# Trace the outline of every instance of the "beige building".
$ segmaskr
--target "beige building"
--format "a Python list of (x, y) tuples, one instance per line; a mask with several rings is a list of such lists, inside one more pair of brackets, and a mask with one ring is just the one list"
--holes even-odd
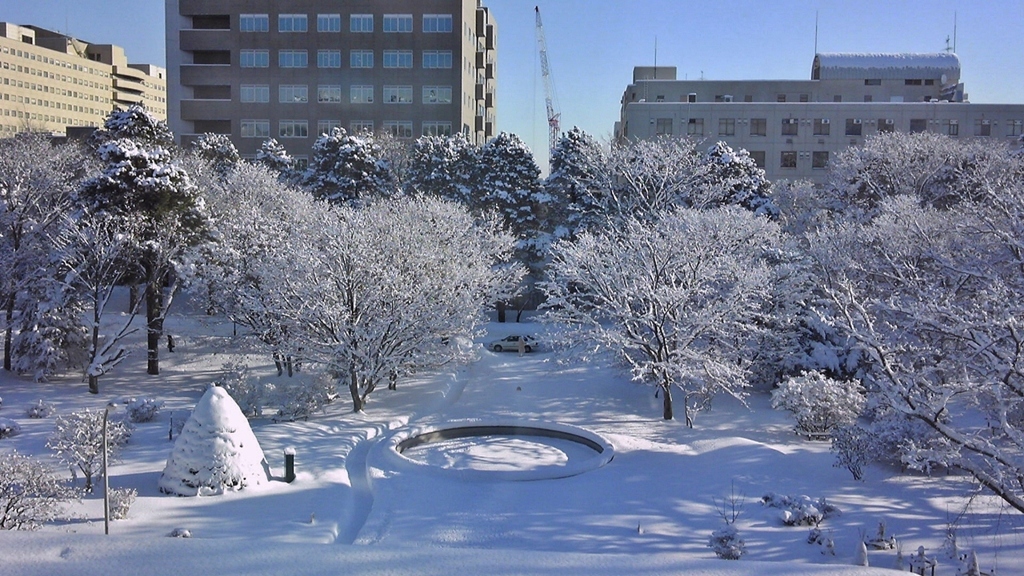
[(115, 45), (93, 44), (42, 28), (0, 22), (0, 127), (0, 137), (8, 137), (20, 132), (33, 131), (63, 135), (67, 127), (100, 127), (111, 110), (141, 103), (158, 118), (166, 119), (166, 78), (164, 69), (149, 64), (129, 64), (122, 48)]
[(338, 126), (351, 131), (384, 131), (400, 138), (463, 132), (479, 144), (495, 135), (496, 25), (490, 12), (479, 0), (351, 0), (344, 2), (321, 0), (166, 0), (167, 58), (169, 81), (169, 124), (183, 144), (206, 132), (229, 135), (243, 156), (253, 156), (267, 138), (276, 138), (300, 161), (307, 157), (318, 135)]
[(675, 67), (635, 67), (633, 81), (622, 96), (620, 120), (614, 128), (617, 139), (647, 139), (666, 136), (690, 137), (710, 141), (725, 140), (732, 148), (746, 148), (771, 179), (807, 179), (822, 183), (830, 157), (849, 146), (861, 144), (868, 135), (889, 132), (936, 132), (956, 138), (1020, 139), (1024, 120), (1024, 105), (985, 104), (969, 103), (960, 79), (960, 61), (954, 53), (929, 54), (818, 54), (814, 58), (810, 80), (677, 80)]

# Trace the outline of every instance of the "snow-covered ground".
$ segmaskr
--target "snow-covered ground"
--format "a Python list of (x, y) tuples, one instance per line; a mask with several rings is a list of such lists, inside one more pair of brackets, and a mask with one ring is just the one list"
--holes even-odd
[[(731, 399), (717, 398), (712, 411), (698, 415), (694, 429), (660, 419), (662, 401), (609, 366), (563, 364), (555, 352), (495, 354), (480, 347), (478, 361), (455, 371), (399, 381), (398, 391), (377, 390), (364, 413), (351, 414), (346, 392), (324, 413), (300, 422), (250, 421), (275, 477), (271, 482), (219, 496), (175, 497), (159, 493), (157, 483), (171, 450), (170, 420), (184, 418), (226, 362), (244, 359), (261, 378), (278, 380), (270, 358), (233, 335), (231, 326), (203, 316), (171, 316), (166, 329), (176, 337), (176, 353), (162, 352), (160, 377), (146, 376), (143, 349), (100, 381), (101, 395), (93, 396), (76, 376), (41, 385), (0, 373), (1, 416), (18, 421), (23, 433), (0, 441), (0, 448), (50, 458), (45, 443), (54, 419), (27, 419), (25, 409), (41, 397), (61, 413), (84, 407), (100, 409), (112, 400), (130, 396), (153, 397), (166, 403), (156, 422), (140, 424), (110, 475), (111, 487), (135, 487), (139, 494), (128, 519), (112, 522), (109, 536), (104, 538), (101, 490), (70, 507), (70, 518), (34, 533), (0, 532), (0, 575), (189, 573), (416, 574), (881, 574), (877, 570), (852, 566), (861, 537), (875, 533), (881, 520), (898, 537), (907, 558), (922, 545), (939, 561), (938, 575), (956, 574), (955, 564), (941, 548), (953, 523), (960, 551), (976, 550), (984, 570), (996, 569), (999, 575), (1024, 574), (1024, 519), (955, 477), (904, 476), (880, 467), (869, 467), (866, 482), (854, 481), (846, 470), (833, 467), (827, 443), (805, 441), (792, 434), (789, 414), (770, 409), (766, 394), (752, 395), (748, 408)], [(417, 447), (400, 457), (393, 453), (394, 438), (453, 425), (498, 423), (577, 428), (605, 439), (615, 455), (607, 464), (589, 448), (563, 439), (534, 436), (465, 438)], [(820, 524), (823, 534), (834, 542), (835, 556), (807, 540), (809, 528), (783, 526), (778, 510), (761, 506), (760, 497), (767, 493), (827, 499), (843, 513)], [(737, 526), (748, 552), (737, 562), (718, 560), (706, 545), (711, 532), (725, 525), (718, 511), (732, 493), (743, 498)], [(487, 340), (517, 332), (543, 334), (541, 324), (492, 324)], [(285, 449), (296, 451), (297, 480), (283, 483)], [(870, 551), (871, 566), (893, 568), (896, 551)], [(192, 539), (169, 538), (175, 528), (189, 529)]]

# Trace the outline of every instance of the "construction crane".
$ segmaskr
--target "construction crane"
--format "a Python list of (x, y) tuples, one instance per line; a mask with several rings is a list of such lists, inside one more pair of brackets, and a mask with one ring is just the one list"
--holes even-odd
[(549, 133), (549, 159), (552, 155), (561, 135), (560, 126), (560, 115), (555, 108), (553, 87), (547, 53), (547, 48), (539, 6), (535, 6), (536, 20), (536, 31), (541, 67), (541, 72), (544, 84), (546, 110)]

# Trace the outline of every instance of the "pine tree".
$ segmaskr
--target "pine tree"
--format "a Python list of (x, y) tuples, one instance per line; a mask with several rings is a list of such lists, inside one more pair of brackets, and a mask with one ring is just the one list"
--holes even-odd
[(553, 229), (555, 238), (572, 237), (580, 230), (587, 228), (591, 221), (603, 217), (594, 205), (594, 198), (598, 193), (598, 177), (605, 161), (604, 154), (599, 144), (588, 134), (576, 127), (562, 136), (552, 153), (550, 174), (544, 183), (544, 188), (554, 204), (548, 218), (553, 222), (548, 228)]
[(273, 138), (269, 138), (263, 142), (255, 157), (255, 161), (278, 174), (280, 179), (287, 181), (295, 179), (296, 175), (294, 174), (295, 162), (293, 158), (289, 155), (283, 145)]
[(203, 159), (211, 163), (216, 173), (223, 178), (226, 174), (237, 167), (242, 160), (237, 149), (227, 136), (222, 134), (204, 133), (193, 144), (193, 149)]
[(314, 144), (312, 157), (308, 168), (302, 176), (302, 182), (316, 198), (340, 204), (356, 203), (364, 199), (392, 195), (393, 184), (388, 163), (384, 160), (380, 149), (369, 134), (350, 135), (343, 128), (334, 128), (330, 133), (321, 135)]
[(424, 136), (416, 140), (412, 146), (408, 179), (408, 188), (411, 193), (422, 195), (430, 195), (455, 201), (466, 206), (470, 204), (469, 176), (475, 164), (477, 148), (471, 144), (461, 132), (450, 136)]

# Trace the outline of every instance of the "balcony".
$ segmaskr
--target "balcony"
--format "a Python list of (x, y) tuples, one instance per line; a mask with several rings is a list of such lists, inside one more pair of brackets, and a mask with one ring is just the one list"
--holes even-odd
[[(181, 116), (183, 120), (199, 120), (216, 119), (235, 116), (239, 111), (239, 105), (229, 100), (193, 100), (183, 100), (180, 102), (181, 108)], [(262, 107), (267, 110), (267, 104)]]
[(223, 82), (224, 74), (230, 70), (230, 65), (185, 64), (180, 67), (181, 77), (180, 83), (184, 85), (206, 85), (219, 84)]
[(484, 131), (484, 117), (478, 114), (475, 118), (475, 131), (480, 132)]
[(113, 82), (113, 86), (118, 93), (124, 92), (128, 92), (140, 94), (145, 91), (145, 86), (137, 81), (115, 77), (112, 78)]
[(493, 80), (495, 77), (495, 64), (487, 64), (485, 68), (486, 74), (486, 78)]
[(113, 99), (116, 102), (129, 105), (136, 104), (142, 105), (145, 102), (141, 94), (137, 94), (124, 92), (115, 92)]
[(231, 37), (230, 31), (226, 30), (182, 30), (179, 32), (180, 46), (181, 50), (187, 51), (206, 50), (223, 50), (225, 46), (230, 45)]

